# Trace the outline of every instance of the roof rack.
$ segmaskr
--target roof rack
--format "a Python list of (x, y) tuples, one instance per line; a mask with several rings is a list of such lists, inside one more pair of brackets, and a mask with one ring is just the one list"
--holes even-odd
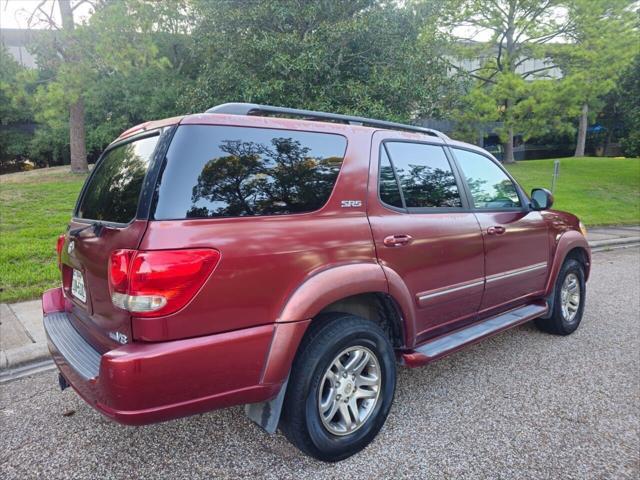
[(361, 117), (315, 111), (248, 103), (225, 103), (208, 109), (205, 113), (211, 113), (239, 115), (267, 116), (271, 114), (287, 116), (302, 117), (308, 120), (333, 121), (354, 125), (377, 127), (387, 129), (422, 133), (437, 137), (446, 140), (450, 137), (437, 130), (417, 126), (398, 123)]

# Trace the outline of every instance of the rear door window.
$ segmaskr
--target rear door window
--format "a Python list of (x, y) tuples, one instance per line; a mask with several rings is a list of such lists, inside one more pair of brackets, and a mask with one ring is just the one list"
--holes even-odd
[[(442, 147), (434, 145), (406, 142), (384, 142), (385, 146), (389, 155), (397, 181), (401, 189), (405, 208), (461, 208), (462, 204), (455, 176)], [(397, 197), (390, 196), (385, 192), (392, 187), (390, 182), (383, 177), (388, 177), (388, 171), (383, 170), (384, 166), (381, 166), (381, 198), (385, 203), (389, 202), (384, 198), (393, 199), (391, 205), (397, 206)]]
[(107, 151), (95, 168), (86, 186), (76, 214), (77, 218), (127, 224), (135, 218), (142, 185), (158, 140), (160, 136), (154, 135), (117, 146)]
[(154, 201), (153, 218), (157, 220), (275, 215), (310, 212), (323, 207), (331, 194), (342, 164), (346, 148), (346, 139), (339, 135), (286, 130), (223, 126), (183, 125), (178, 128), (172, 140)]

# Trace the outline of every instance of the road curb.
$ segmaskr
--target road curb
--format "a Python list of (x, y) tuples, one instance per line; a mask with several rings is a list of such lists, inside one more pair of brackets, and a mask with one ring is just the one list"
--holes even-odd
[(625, 245), (637, 243), (640, 243), (640, 236), (634, 236), (632, 237), (626, 237), (610, 239), (594, 241), (589, 241), (589, 246), (592, 248), (599, 248), (604, 247)]
[(12, 369), (26, 365), (30, 363), (37, 362), (50, 359), (50, 353), (47, 344), (43, 343), (33, 343), (31, 344), (16, 348), (3, 351), (0, 351), (0, 372)]

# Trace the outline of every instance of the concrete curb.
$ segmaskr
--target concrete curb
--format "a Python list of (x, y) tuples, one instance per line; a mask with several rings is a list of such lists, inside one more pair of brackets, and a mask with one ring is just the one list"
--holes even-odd
[(640, 236), (635, 236), (633, 237), (624, 237), (604, 240), (592, 241), (589, 242), (589, 246), (592, 248), (599, 248), (604, 247), (625, 245), (637, 243), (640, 243)]
[(4, 351), (0, 351), (0, 371), (8, 370), (34, 362), (38, 361), (42, 361), (50, 358), (50, 353), (46, 343), (33, 343), (24, 346)]
[[(45, 360), (50, 359), (50, 354), (46, 342), (40, 341), (34, 343), (16, 348), (0, 351), (0, 372), (6, 373), (6, 371)], [(640, 236), (633, 236), (629, 237), (624, 237), (602, 240), (590, 241), (589, 244), (592, 249), (605, 249), (609, 247), (614, 247), (635, 244), (640, 244)]]

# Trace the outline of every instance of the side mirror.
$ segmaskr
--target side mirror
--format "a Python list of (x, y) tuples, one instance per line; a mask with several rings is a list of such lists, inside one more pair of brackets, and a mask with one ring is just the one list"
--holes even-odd
[(531, 208), (534, 210), (545, 210), (551, 208), (553, 204), (554, 200), (553, 194), (549, 190), (542, 188), (537, 188), (532, 190), (531, 195)]

